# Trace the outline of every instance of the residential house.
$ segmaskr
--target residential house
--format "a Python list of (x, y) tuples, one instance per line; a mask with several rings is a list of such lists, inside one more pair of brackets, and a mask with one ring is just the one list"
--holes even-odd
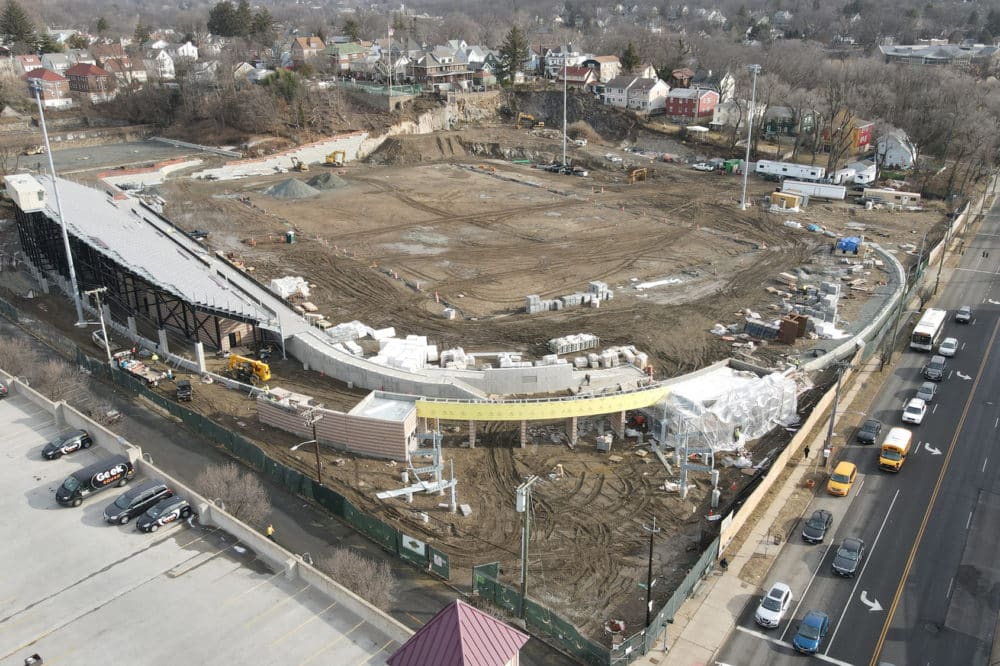
[(253, 65), (245, 61), (243, 61), (233, 67), (233, 77), (234, 81), (246, 80), (248, 75), (255, 70)]
[[(750, 100), (740, 100), (732, 99), (727, 101), (720, 101), (715, 108), (710, 126), (718, 128), (725, 127), (734, 127), (738, 125), (746, 127), (745, 121), (750, 107)], [(753, 114), (755, 123), (760, 122), (767, 110), (767, 106), (758, 101), (754, 105)]]
[(544, 61), (545, 75), (549, 78), (555, 78), (557, 72), (565, 66), (576, 66), (581, 64), (588, 56), (582, 53), (571, 44), (560, 46), (554, 49), (549, 49), (545, 52)]
[(68, 79), (71, 95), (75, 98), (97, 104), (113, 100), (116, 94), (116, 83), (115, 76), (110, 72), (95, 65), (81, 63), (67, 69), (64, 75)]
[(695, 75), (694, 71), (687, 67), (683, 67), (672, 70), (671, 75), (671, 85), (675, 88), (690, 88), (691, 82)]
[(215, 84), (218, 80), (217, 72), (219, 65), (219, 60), (211, 60), (207, 61), (201, 61), (194, 63), (191, 69), (191, 74), (196, 81), (206, 84)]
[(869, 150), (871, 145), (874, 122), (860, 119), (848, 111), (842, 110), (835, 115), (831, 123), (823, 128), (822, 139), (825, 150), (830, 151), (835, 147), (839, 150), (845, 147), (849, 154), (856, 154), (863, 153)]
[(636, 111), (649, 114), (663, 113), (665, 109), (665, 101), (670, 88), (667, 83), (657, 78), (638, 78), (627, 91), (627, 108)]
[(81, 33), (74, 29), (48, 29), (47, 32), (52, 39), (59, 44), (65, 44), (67, 40), (76, 35)]
[(567, 86), (581, 89), (591, 87), (599, 82), (597, 76), (593, 69), (586, 67), (580, 67), (572, 66), (560, 70), (556, 76), (555, 81), (561, 84), (564, 78)]
[(659, 78), (656, 68), (652, 65), (647, 63), (640, 66), (633, 72), (635, 74), (641, 78)]
[[(201, 54), (198, 46), (195, 46), (190, 40), (172, 49), (171, 55), (176, 58), (185, 58), (191, 60), (198, 60)], [(217, 51), (215, 55), (219, 55)]]
[(815, 129), (817, 118), (816, 112), (812, 110), (801, 110), (797, 116), (794, 109), (784, 106), (768, 106), (763, 113), (762, 129), (765, 137), (771, 139), (778, 135), (795, 136), (802, 134), (811, 134)]
[(997, 46), (980, 44), (922, 44), (918, 45), (883, 45), (878, 48), (887, 63), (895, 62), (916, 65), (948, 65), (960, 67), (966, 67), (970, 65), (991, 65), (997, 60), (1000, 50)]
[(716, 90), (719, 94), (719, 102), (726, 102), (734, 99), (736, 84), (735, 78), (730, 72), (714, 72), (710, 69), (705, 70), (698, 70), (690, 80), (688, 88), (692, 86), (703, 88), (708, 88)]
[(627, 108), (628, 104), (628, 90), (640, 77), (633, 75), (623, 75), (612, 79), (605, 84), (602, 102), (605, 104), (620, 108)]
[(389, 666), (423, 666), (430, 664), (441, 666), (457, 666), (463, 664), (479, 666), (518, 666), (520, 649), (530, 639), (527, 634), (460, 600), (454, 600), (442, 609), (394, 652), (386, 661)]
[(917, 148), (902, 129), (893, 129), (877, 139), (875, 149), (878, 164), (883, 167), (909, 169), (913, 167), (917, 159)]
[(296, 67), (320, 57), (325, 50), (326, 46), (321, 38), (315, 36), (299, 37), (293, 40), (291, 48), (291, 54), (292, 62)]
[(29, 94), (34, 98), (36, 85), (38, 88), (44, 108), (66, 108), (72, 106), (73, 102), (70, 92), (69, 80), (62, 75), (44, 68), (37, 68), (26, 74), (25, 78), (27, 82)]
[(128, 58), (129, 56), (124, 47), (121, 43), (111, 43), (109, 44), (95, 44), (90, 47), (90, 52), (95, 60), (95, 64), (102, 68), (104, 59), (109, 58)]
[(665, 114), (669, 117), (682, 121), (698, 121), (714, 117), (715, 108), (719, 102), (719, 93), (715, 90), (692, 87), (694, 88), (677, 88), (670, 90), (667, 94), (665, 102)]
[(359, 63), (368, 56), (371, 55), (371, 49), (367, 48), (356, 42), (349, 42), (345, 43), (336, 43), (326, 46), (323, 53), (329, 58), (330, 64), (334, 71), (339, 72), (345, 72), (353, 69), (352, 65)]
[(414, 83), (423, 85), (434, 91), (443, 91), (468, 88), (471, 83), (473, 73), (465, 59), (464, 52), (455, 52), (446, 47), (435, 47), (434, 50), (426, 52), (410, 64), (410, 76)]
[(605, 83), (621, 74), (621, 64), (618, 56), (610, 55), (605, 56), (594, 56), (586, 59), (581, 63), (583, 67), (587, 67), (594, 70), (599, 82)]
[(41, 56), (42, 66), (47, 69), (57, 73), (61, 74), (73, 64), (65, 53), (48, 53)]
[(154, 58), (144, 60), (144, 66), (147, 73), (147, 78), (160, 81), (169, 81), (175, 79), (175, 64), (173, 59), (166, 50), (160, 50)]
[(14, 60), (17, 74), (19, 76), (23, 76), (36, 69), (44, 67), (39, 55), (20, 55), (14, 56)]
[(105, 58), (102, 64), (103, 68), (115, 76), (119, 88), (134, 90), (140, 88), (147, 81), (148, 75), (141, 61), (136, 62), (130, 58)]
[(96, 60), (87, 49), (67, 49), (65, 53), (70, 62), (71, 67), (73, 65), (82, 63), (87, 64), (97, 64)]

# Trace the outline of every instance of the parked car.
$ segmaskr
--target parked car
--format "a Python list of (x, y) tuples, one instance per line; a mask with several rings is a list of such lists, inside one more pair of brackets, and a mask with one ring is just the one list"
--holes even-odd
[(692, 164), (692, 168), (699, 171), (705, 172), (709, 172), (714, 171), (714, 167), (710, 164), (703, 162), (700, 162)]
[(954, 357), (958, 350), (959, 342), (956, 338), (952, 337), (943, 339), (938, 348), (938, 354), (945, 357)]
[(853, 577), (858, 570), (864, 558), (866, 547), (863, 540), (856, 538), (846, 538), (838, 550), (832, 563), (832, 571), (836, 574), (848, 577)]
[(89, 434), (83, 430), (74, 430), (57, 438), (46, 444), (42, 452), (43, 458), (50, 460), (55, 460), (67, 454), (75, 452), (81, 449), (87, 449), (92, 445), (93, 441)]
[(841, 461), (835, 468), (827, 484), (827, 490), (830, 495), (847, 496), (857, 476), (857, 468), (855, 464), (847, 461)]
[(860, 427), (856, 434), (857, 441), (864, 444), (875, 444), (883, 426), (881, 422), (875, 419), (867, 419)]
[(813, 512), (811, 516), (806, 522), (803, 528), (802, 535), (803, 540), (809, 543), (822, 543), (833, 522), (833, 517), (831, 511), (821, 509)]
[(793, 599), (792, 593), (788, 585), (778, 582), (773, 585), (767, 594), (763, 597), (755, 615), (755, 621), (761, 626), (767, 628), (775, 628), (780, 624)]
[(954, 319), (957, 323), (962, 323), (969, 324), (973, 315), (973, 311), (971, 307), (967, 305), (963, 305), (955, 312)]
[(935, 355), (922, 367), (922, 373), (925, 378), (932, 381), (943, 381), (947, 365), (945, 357), (939, 355)]
[(194, 240), (198, 241), (202, 241), (206, 239), (210, 235), (209, 231), (199, 229), (195, 229), (188, 232), (188, 236)]
[(581, 177), (587, 177), (589, 174), (588, 170), (578, 166), (574, 166), (572, 171), (573, 175)]
[(924, 400), (925, 403), (929, 403), (933, 401), (936, 395), (938, 385), (932, 382), (923, 382), (916, 392), (915, 397)]
[(903, 422), (916, 425), (920, 425), (926, 414), (927, 409), (926, 404), (921, 398), (911, 398), (904, 407), (901, 418)]
[(810, 610), (803, 619), (795, 636), (792, 643), (795, 650), (806, 654), (814, 654), (818, 652), (821, 644), (829, 629), (829, 618), (826, 613), (816, 610)]
[(180, 496), (172, 496), (159, 502), (150, 508), (137, 519), (136, 528), (141, 531), (148, 532), (156, 532), (160, 527), (176, 521), (186, 519), (193, 514), (193, 510), (188, 501)]
[(134, 476), (134, 468), (128, 457), (121, 455), (115, 455), (77, 471), (70, 475), (57, 489), (55, 493), (56, 502), (63, 505), (79, 506), (86, 496), (106, 489), (112, 486), (123, 486)]
[(133, 518), (144, 513), (157, 503), (173, 495), (173, 490), (161, 479), (152, 479), (136, 486), (122, 494), (104, 510), (104, 518), (107, 522), (125, 525)]

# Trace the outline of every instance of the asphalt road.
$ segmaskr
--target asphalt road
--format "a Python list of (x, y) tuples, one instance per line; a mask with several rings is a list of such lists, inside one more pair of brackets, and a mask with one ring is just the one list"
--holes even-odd
[[(1000, 543), (1000, 451), (994, 452), (1000, 426), (1000, 354), (993, 353), (1000, 326), (1000, 214), (995, 208), (967, 244), (959, 268), (951, 273), (935, 306), (953, 311), (964, 303), (975, 307), (975, 318), (969, 326), (947, 321), (944, 336), (958, 337), (961, 346), (922, 425), (912, 427), (915, 445), (898, 475), (877, 469), (877, 447), (855, 444), (852, 432), (837, 432), (851, 441), (842, 458), (857, 463), (860, 475), (847, 499), (820, 493), (805, 513), (824, 507), (834, 514), (833, 535), (815, 547), (801, 541), (801, 521), (788, 527), (788, 539), (766, 582), (787, 582), (795, 596), (791, 612), (777, 629), (763, 630), (752, 620), (761, 596), (750, 596), (734, 632), (717, 655), (718, 663), (731, 665), (801, 663), (802, 657), (792, 650), (791, 641), (803, 616), (813, 608), (830, 615), (830, 629), (815, 660), (838, 664), (948, 665), (987, 664), (1000, 605), (1000, 569), (994, 556)], [(884, 422), (885, 430), (900, 423), (901, 407), (923, 380), (919, 370), (929, 355), (908, 350), (902, 355), (872, 406), (851, 405)], [(865, 540), (869, 552), (856, 578), (846, 580), (832, 573), (831, 564), (836, 548), (849, 535)], [(927, 279), (933, 284), (936, 264)]]
[[(323, 510), (263, 478), (271, 497), (272, 510), (268, 520), (276, 528), (275, 539), (279, 544), (296, 553), (307, 553), (317, 562), (340, 548), (350, 548), (370, 558), (388, 562), (395, 576), (394, 599), (389, 612), (394, 618), (414, 630), (422, 626), (450, 601), (461, 596), (456, 590), (387, 554), (367, 539)], [(226, 452), (199, 434), (149, 408), (143, 403), (110, 386), (94, 382), (95, 391), (125, 415), (119, 433), (152, 457), (153, 463), (169, 474), (190, 484), (206, 466), (233, 461)], [(576, 663), (533, 637), (521, 650), (521, 663), (531, 666), (566, 666)], [(27, 336), (14, 325), (0, 318), (0, 336)], [(43, 350), (44, 345), (28, 337), (38, 349)]]

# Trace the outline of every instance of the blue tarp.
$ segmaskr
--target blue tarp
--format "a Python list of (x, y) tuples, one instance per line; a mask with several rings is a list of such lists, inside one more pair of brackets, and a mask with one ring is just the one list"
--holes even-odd
[(845, 237), (837, 241), (837, 250), (845, 252), (854, 252), (856, 253), (862, 241), (859, 237)]

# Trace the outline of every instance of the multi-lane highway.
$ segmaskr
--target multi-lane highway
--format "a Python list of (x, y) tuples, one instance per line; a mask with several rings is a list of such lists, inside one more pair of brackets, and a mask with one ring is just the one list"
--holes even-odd
[[(717, 663), (732, 665), (802, 663), (790, 644), (804, 615), (815, 608), (830, 616), (830, 628), (815, 659), (837, 664), (914, 666), (987, 664), (1000, 608), (1000, 437), (1000, 233), (1000, 211), (995, 207), (966, 244), (959, 268), (953, 271), (935, 306), (950, 310), (944, 336), (958, 337), (961, 345), (921, 426), (911, 426), (915, 445), (898, 475), (878, 470), (878, 446), (862, 446), (851, 440), (842, 457), (858, 464), (859, 475), (848, 498), (836, 498), (821, 492), (807, 510), (828, 509), (834, 514), (833, 532), (822, 544), (810, 545), (800, 540), (801, 524), (795, 526), (765, 585), (780, 581), (789, 585), (796, 597), (784, 621), (775, 629), (763, 630), (753, 622), (760, 595), (750, 597), (737, 626), (717, 656)], [(879, 443), (890, 426), (900, 425), (901, 408), (923, 380), (919, 370), (930, 356), (907, 350), (871, 406), (853, 405), (885, 423)], [(860, 537), (869, 551), (855, 578), (843, 578), (830, 571), (835, 551), (845, 537)], [(976, 309), (969, 325), (955, 323), (949, 315), (966, 303)]]

